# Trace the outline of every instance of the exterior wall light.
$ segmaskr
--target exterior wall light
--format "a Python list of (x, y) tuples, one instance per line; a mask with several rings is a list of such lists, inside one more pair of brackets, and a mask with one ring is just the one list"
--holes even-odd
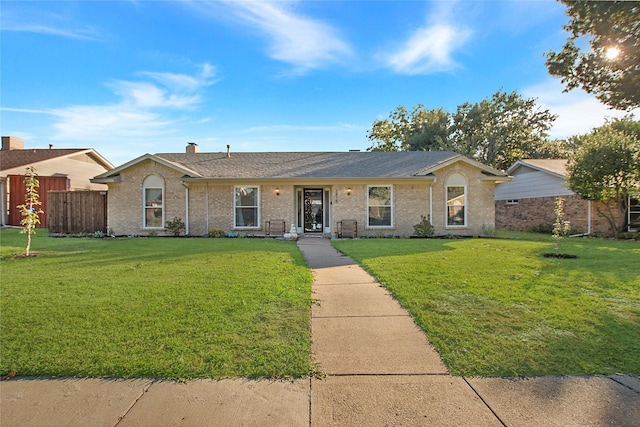
[(347, 190), (347, 195), (350, 196), (351, 194), (351, 187), (348, 187)]
[(280, 191), (279, 187), (276, 187), (275, 192), (276, 196), (279, 196), (280, 195)]

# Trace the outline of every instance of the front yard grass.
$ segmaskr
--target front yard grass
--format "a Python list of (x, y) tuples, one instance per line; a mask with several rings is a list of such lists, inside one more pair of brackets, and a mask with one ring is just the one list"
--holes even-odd
[(33, 238), (31, 251), (40, 253), (37, 257), (17, 258), (16, 254), (23, 252), (26, 237), (15, 230), (0, 230), (0, 374), (5, 375), (13, 369), (18, 375), (51, 376), (147, 377), (183, 379), (197, 377), (298, 377), (310, 374), (310, 315), (312, 277), (295, 243), (260, 239), (138, 238), (112, 239), (72, 238), (51, 238), (41, 229)]
[(566, 237), (560, 244), (561, 252), (578, 255), (577, 259), (544, 258), (543, 253), (554, 252), (551, 236), (542, 237), (519, 234), (516, 239), (466, 239), (454, 240), (432, 239), (369, 239), (333, 242), (335, 247), (358, 262), (381, 282), (411, 314), (426, 334), (454, 375), (477, 376), (528, 376), (552, 374), (581, 374), (640, 373), (640, 243)]

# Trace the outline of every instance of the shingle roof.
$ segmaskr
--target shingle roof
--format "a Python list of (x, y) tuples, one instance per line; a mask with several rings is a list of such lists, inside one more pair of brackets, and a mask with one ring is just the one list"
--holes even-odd
[(563, 177), (567, 176), (567, 166), (568, 160), (564, 159), (523, 159), (515, 164), (507, 171), (508, 173), (512, 172), (517, 164), (520, 164), (535, 168), (535, 169), (547, 171)]
[(231, 153), (229, 158), (226, 153), (160, 153), (155, 156), (168, 161), (179, 164), (197, 173), (203, 178), (247, 179), (294, 178), (401, 178), (421, 175), (421, 171), (460, 156), (453, 152), (417, 152), (299, 152)]
[(80, 148), (74, 149), (34, 149), (12, 150), (0, 150), (0, 170), (5, 170), (21, 166), (26, 166), (35, 163), (80, 152), (86, 151), (88, 149)]

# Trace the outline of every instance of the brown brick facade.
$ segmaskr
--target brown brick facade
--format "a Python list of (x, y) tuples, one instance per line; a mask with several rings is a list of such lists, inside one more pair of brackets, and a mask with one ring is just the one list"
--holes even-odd
[[(334, 231), (338, 221), (345, 219), (357, 219), (359, 236), (409, 236), (413, 234), (413, 226), (418, 223), (423, 215), (433, 214), (431, 219), (437, 235), (480, 235), (494, 226), (494, 182), (485, 178), (479, 169), (465, 162), (457, 162), (434, 172), (435, 177), (418, 177), (410, 179), (378, 179), (367, 182), (361, 179), (354, 182), (324, 180), (322, 183), (302, 182), (297, 183), (272, 181), (242, 182), (243, 186), (258, 187), (260, 192), (260, 224), (258, 228), (244, 229), (234, 229), (234, 183), (217, 181), (201, 182), (191, 180), (183, 181), (183, 173), (149, 159), (121, 171), (119, 181), (109, 183), (108, 202), (108, 227), (117, 235), (132, 235), (165, 234), (163, 230), (143, 228), (143, 183), (146, 177), (153, 175), (160, 177), (164, 183), (164, 223), (178, 216), (188, 225), (188, 233), (193, 236), (204, 236), (213, 228), (229, 231), (263, 234), (265, 221), (272, 219), (285, 219), (287, 229), (296, 221), (298, 192), (305, 188), (322, 188), (330, 192), (330, 206), (323, 207), (330, 210), (331, 224), (325, 224), (326, 229)], [(393, 186), (393, 227), (367, 227), (367, 189), (369, 185)], [(446, 227), (446, 180), (454, 173), (464, 176), (466, 184), (466, 198), (465, 207), (467, 222), (466, 227)], [(430, 210), (430, 200), (434, 203)]]

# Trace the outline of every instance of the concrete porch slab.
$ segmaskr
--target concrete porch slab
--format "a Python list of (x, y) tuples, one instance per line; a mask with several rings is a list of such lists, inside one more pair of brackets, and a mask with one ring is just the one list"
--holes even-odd
[(547, 376), (527, 379), (474, 378), (467, 379), (471, 385), (491, 408), (497, 413), (506, 425), (537, 426), (631, 426), (638, 425), (640, 418), (640, 394), (633, 390), (605, 376), (588, 377), (584, 376)]
[(422, 332), (409, 316), (386, 316), (382, 317), (350, 317), (328, 318), (312, 318), (312, 351), (315, 361), (319, 362), (319, 369), (330, 374), (444, 374), (448, 372), (437, 353)]
[(294, 426), (309, 426), (309, 379), (302, 379), (294, 381), (278, 381), (233, 379), (217, 381), (211, 380), (197, 380), (180, 383), (165, 381), (154, 383), (145, 394), (117, 427), (146, 426), (261, 426), (269, 425)]
[(502, 426), (498, 420), (461, 378), (446, 376), (349, 376), (347, 377), (328, 377), (323, 380), (312, 380), (312, 423), (313, 427), (337, 426)]
[(312, 308), (312, 317), (358, 316), (408, 316), (407, 312), (402, 307), (389, 293), (387, 290), (376, 284), (371, 283), (369, 284), (357, 284), (346, 286), (314, 286), (313, 297), (316, 301)]
[(119, 421), (152, 384), (151, 380), (72, 379), (56, 379), (46, 380), (26, 378), (0, 382), (1, 405), (0, 416), (0, 423), (3, 427), (20, 426), (116, 426)]
[(313, 272), (315, 277), (314, 282), (314, 286), (329, 285), (346, 285), (357, 284), (376, 283), (375, 279), (359, 266), (354, 264), (355, 265), (348, 265), (318, 268), (314, 269)]

